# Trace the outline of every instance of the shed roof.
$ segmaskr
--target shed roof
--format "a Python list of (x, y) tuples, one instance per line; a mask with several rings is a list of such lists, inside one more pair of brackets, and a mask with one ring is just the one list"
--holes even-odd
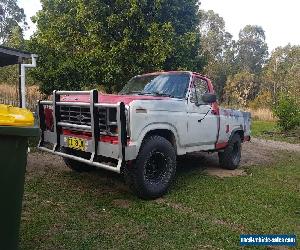
[(0, 67), (8, 66), (9, 65), (18, 64), (18, 59), (21, 58), (31, 58), (31, 55), (32, 53), (10, 48), (4, 46), (0, 46)]

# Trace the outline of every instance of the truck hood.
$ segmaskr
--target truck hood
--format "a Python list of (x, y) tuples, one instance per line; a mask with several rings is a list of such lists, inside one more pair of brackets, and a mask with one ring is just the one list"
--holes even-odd
[[(122, 102), (126, 105), (129, 105), (132, 101), (137, 100), (158, 100), (169, 99), (169, 97), (161, 97), (151, 96), (131, 95), (123, 95), (105, 94), (99, 94), (99, 101), (100, 103), (113, 104), (117, 104), (118, 102)], [(65, 95), (61, 97), (61, 101), (68, 102), (84, 102), (89, 103), (90, 101), (90, 97), (86, 95)]]

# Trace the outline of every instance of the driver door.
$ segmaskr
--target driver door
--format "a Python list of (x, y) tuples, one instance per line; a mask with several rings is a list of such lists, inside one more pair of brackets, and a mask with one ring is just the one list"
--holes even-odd
[(206, 80), (200, 77), (195, 76), (191, 86), (189, 98), (188, 103), (188, 139), (189, 142), (187, 146), (193, 147), (198, 146), (200, 151), (201, 150), (213, 149), (216, 141), (218, 128), (217, 127), (217, 116), (211, 113), (212, 108), (210, 104), (203, 102), (202, 95), (209, 92), (208, 84)]

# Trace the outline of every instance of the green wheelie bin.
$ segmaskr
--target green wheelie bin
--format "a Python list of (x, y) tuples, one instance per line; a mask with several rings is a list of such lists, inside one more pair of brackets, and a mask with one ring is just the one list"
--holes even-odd
[(24, 187), (24, 183), (28, 149), (28, 137), (35, 137), (39, 135), (39, 129), (34, 126), (34, 121), (33, 114), (27, 110), (4, 105), (0, 105), (0, 200), (0, 249), (7, 250), (18, 249), (19, 233), (20, 222), (22, 206), (22, 202)]

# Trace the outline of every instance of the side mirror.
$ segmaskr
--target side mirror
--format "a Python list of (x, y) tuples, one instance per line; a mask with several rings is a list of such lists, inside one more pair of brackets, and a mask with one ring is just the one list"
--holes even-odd
[(206, 93), (202, 95), (202, 101), (205, 103), (212, 103), (216, 102), (217, 98), (215, 94), (207, 93)]

